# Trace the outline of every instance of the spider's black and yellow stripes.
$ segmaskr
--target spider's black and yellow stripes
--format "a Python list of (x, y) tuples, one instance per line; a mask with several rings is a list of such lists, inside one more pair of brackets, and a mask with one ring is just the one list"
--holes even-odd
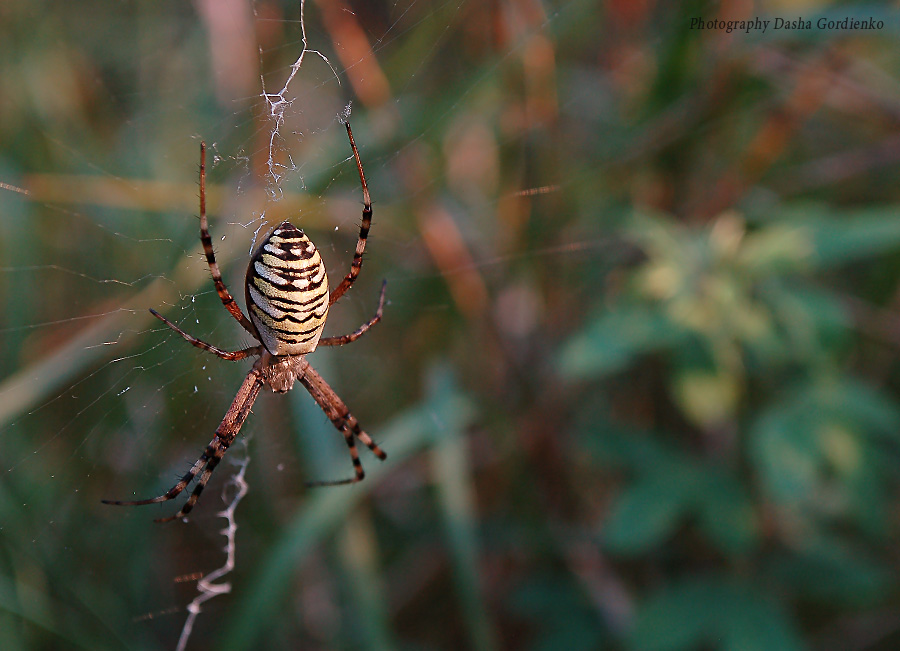
[(329, 290), (325, 266), (315, 246), (303, 231), (284, 221), (268, 235), (251, 258), (246, 277), (246, 297), (249, 315), (266, 349), (273, 355), (303, 355), (315, 350), (326, 321), (329, 305)]

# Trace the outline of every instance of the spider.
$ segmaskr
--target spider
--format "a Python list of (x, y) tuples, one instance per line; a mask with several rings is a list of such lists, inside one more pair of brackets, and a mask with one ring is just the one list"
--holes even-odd
[(102, 500), (105, 504), (131, 506), (165, 502), (178, 496), (203, 471), (189, 498), (177, 514), (154, 521), (165, 522), (184, 517), (193, 509), (213, 472), (238, 434), (262, 388), (268, 386), (276, 393), (286, 393), (298, 381), (306, 388), (337, 429), (343, 433), (355, 471), (355, 477), (340, 480), (309, 482), (308, 486), (326, 486), (356, 483), (365, 477), (354, 439), (360, 440), (382, 461), (387, 456), (363, 429), (336, 393), (305, 359), (319, 346), (339, 346), (353, 342), (381, 319), (387, 281), (383, 281), (376, 315), (349, 335), (321, 338), (329, 308), (351, 287), (359, 274), (372, 216), (372, 206), (362, 165), (349, 123), (345, 123), (349, 141), (359, 174), (363, 195), (363, 209), (359, 237), (349, 272), (330, 293), (324, 264), (316, 248), (303, 231), (286, 221), (269, 232), (250, 259), (246, 275), (245, 290), (248, 319), (227, 290), (216, 262), (206, 214), (205, 187), (205, 143), (200, 143), (200, 238), (215, 288), (225, 309), (260, 345), (229, 352), (195, 338), (152, 309), (151, 313), (194, 346), (231, 362), (258, 356), (206, 449), (185, 475), (165, 493), (154, 498), (130, 501)]

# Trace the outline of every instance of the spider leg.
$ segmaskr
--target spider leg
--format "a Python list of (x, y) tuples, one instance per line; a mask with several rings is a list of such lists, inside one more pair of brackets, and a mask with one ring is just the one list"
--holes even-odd
[(354, 437), (358, 439), (364, 444), (381, 460), (386, 459), (386, 454), (360, 426), (357, 420), (329, 385), (311, 366), (307, 366), (303, 375), (298, 378), (310, 394), (323, 410), (338, 430), (342, 432), (349, 449), (355, 472), (355, 477), (342, 480), (332, 480), (307, 482), (307, 486), (325, 486), (346, 484), (359, 482), (364, 478), (365, 474), (359, 459)]
[(205, 255), (217, 293), (226, 309), (241, 325), (247, 332), (256, 337), (256, 330), (252, 323), (243, 313), (227, 289), (216, 261), (206, 215), (206, 196), (205, 189), (206, 185), (205, 160), (205, 142), (200, 142), (200, 149), (200, 237)]
[(360, 337), (370, 328), (381, 320), (383, 312), (386, 285), (387, 281), (383, 280), (379, 303), (375, 316), (358, 328), (354, 333), (346, 335), (323, 338), (320, 339), (317, 345), (322, 346), (340, 346), (354, 341)]
[(223, 359), (230, 361), (238, 361), (261, 353), (262, 348), (259, 346), (252, 347), (237, 351), (224, 351), (203, 341), (196, 338), (180, 329), (180, 328), (163, 316), (151, 308), (149, 311), (156, 317), (194, 346), (211, 353)]
[(310, 487), (318, 487), (344, 485), (361, 481), (365, 478), (365, 473), (360, 462), (357, 448), (353, 437), (353, 433), (345, 426), (335, 426), (341, 430), (349, 449), (355, 473), (355, 477), (338, 480), (323, 480), (309, 481), (305, 482), (305, 486)]
[(363, 194), (363, 201), (364, 205), (359, 237), (349, 273), (343, 278), (341, 282), (329, 295), (329, 306), (335, 303), (352, 285), (358, 276), (362, 265), (362, 259), (371, 223), (372, 213), (372, 205), (362, 165), (349, 122), (345, 123), (350, 144), (359, 173)]
[(223, 457), (228, 448), (233, 442), (246, 419), (263, 385), (263, 379), (259, 370), (254, 367), (248, 374), (238, 391), (222, 422), (217, 429), (215, 435), (199, 458), (184, 477), (165, 493), (153, 498), (132, 501), (102, 500), (104, 504), (123, 506), (133, 506), (165, 502), (178, 496), (203, 469), (203, 472), (189, 499), (178, 513), (173, 516), (157, 519), (156, 522), (164, 522), (184, 517), (190, 512), (198, 500), (213, 471)]
[(206, 467), (203, 472), (198, 482), (187, 501), (178, 513), (172, 516), (154, 519), (154, 522), (162, 523), (186, 517), (189, 512), (193, 509), (210, 478), (213, 471), (224, 456), (228, 447), (220, 441), (212, 456), (207, 455), (212, 445), (207, 448), (207, 452), (202, 455), (207, 457)]
[(217, 436), (210, 443), (200, 458), (196, 461), (188, 472), (171, 488), (165, 493), (159, 496), (153, 498), (129, 501), (111, 500), (101, 500), (103, 504), (122, 506), (137, 506), (164, 502), (175, 498), (184, 490), (200, 471), (209, 461), (211, 454), (214, 454), (218, 440)]

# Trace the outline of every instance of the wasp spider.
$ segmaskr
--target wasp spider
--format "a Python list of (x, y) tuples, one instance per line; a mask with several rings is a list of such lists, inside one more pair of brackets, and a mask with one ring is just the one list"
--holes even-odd
[(286, 221), (272, 230), (264, 239), (251, 258), (246, 274), (245, 289), (248, 320), (225, 286), (214, 255), (205, 208), (205, 143), (200, 145), (200, 237), (215, 288), (225, 308), (260, 345), (232, 352), (221, 350), (188, 334), (154, 310), (149, 311), (193, 345), (226, 360), (235, 361), (258, 356), (210, 443), (185, 476), (164, 494), (150, 499), (127, 501), (102, 500), (107, 505), (141, 505), (164, 502), (175, 498), (200, 474), (199, 480), (188, 500), (176, 515), (156, 520), (162, 522), (184, 517), (193, 509), (214, 470), (236, 437), (262, 388), (266, 386), (279, 393), (288, 392), (297, 380), (306, 388), (337, 429), (344, 434), (356, 475), (344, 480), (312, 482), (308, 485), (336, 485), (357, 482), (365, 478), (354, 439), (360, 441), (382, 460), (387, 456), (365, 431), (331, 387), (310, 365), (305, 356), (320, 346), (338, 346), (353, 342), (381, 319), (385, 294), (383, 282), (376, 315), (350, 335), (321, 338), (329, 309), (352, 285), (359, 274), (372, 216), (371, 202), (362, 166), (349, 123), (345, 125), (360, 178), (364, 203), (359, 237), (349, 272), (337, 287), (329, 292), (325, 266), (316, 248), (303, 231)]

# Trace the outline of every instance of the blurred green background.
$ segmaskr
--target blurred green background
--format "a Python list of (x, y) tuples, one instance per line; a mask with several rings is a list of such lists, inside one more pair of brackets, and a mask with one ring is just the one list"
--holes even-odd
[[(227, 283), (239, 301), (250, 248), (259, 231), (286, 218), (305, 229), (321, 250), (334, 284), (350, 264), (361, 211), (359, 183), (339, 118), (347, 103), (376, 209), (362, 278), (330, 314), (325, 336), (350, 332), (373, 314), (382, 277), (389, 282), (384, 321), (352, 346), (315, 352), (310, 359), (390, 456), (384, 464), (362, 449), (367, 480), (349, 488), (305, 489), (304, 481), (350, 476), (344, 441), (303, 389), (261, 396), (229, 460), (246, 460), (249, 491), (236, 508), (236, 562), (229, 592), (204, 604), (187, 648), (771, 650), (900, 648), (898, 497), (900, 474), (900, 52), (897, 3), (560, 1), (308, 2), (304, 13), (308, 51), (286, 90), (279, 94), (303, 48), (299, 3), (264, 0), (129, 2), (11, 0), (0, 9), (0, 649), (172, 649), (178, 641), (198, 579), (225, 563), (222, 510), (234, 495), (235, 464), (223, 463), (187, 523), (154, 524), (182, 502), (138, 508), (103, 507), (101, 498), (149, 497), (165, 491), (205, 447), (248, 368), (194, 350), (148, 315), (151, 306), (197, 336), (230, 350), (250, 343), (217, 300), (196, 238), (198, 141), (208, 142), (211, 228)], [(693, 19), (804, 18), (812, 28), (736, 31), (690, 29)], [(883, 20), (876, 30), (818, 29), (819, 17)]]

